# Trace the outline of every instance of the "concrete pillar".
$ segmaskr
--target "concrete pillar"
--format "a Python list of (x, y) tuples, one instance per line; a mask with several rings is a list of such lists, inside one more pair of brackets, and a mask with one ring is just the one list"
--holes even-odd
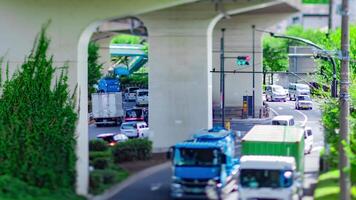
[(199, 20), (193, 14), (192, 18), (171, 19), (181, 14), (172, 12), (161, 12), (140, 16), (140, 18), (148, 29), (149, 57), (148, 65), (150, 66), (149, 81), (149, 88), (150, 92), (149, 99), (150, 103), (149, 108), (149, 122), (152, 138), (154, 142), (155, 151), (162, 151), (179, 141), (187, 139), (198, 129), (205, 128), (211, 126), (211, 94), (209, 95), (209, 84), (211, 88), (208, 78), (208, 68), (206, 64), (207, 58), (207, 27), (209, 23), (208, 19)]

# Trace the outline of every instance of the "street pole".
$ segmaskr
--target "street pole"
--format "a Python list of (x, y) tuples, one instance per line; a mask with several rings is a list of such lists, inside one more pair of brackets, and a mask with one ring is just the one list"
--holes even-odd
[(329, 9), (328, 24), (328, 33), (330, 34), (332, 29), (332, 25), (333, 11), (333, 0), (329, 0)]
[(351, 200), (350, 189), (350, 178), (348, 170), (350, 168), (350, 164), (344, 148), (345, 148), (344, 144), (341, 142), (345, 142), (348, 146), (349, 142), (349, 117), (350, 113), (349, 102), (349, 44), (349, 0), (342, 0), (342, 9), (341, 13), (342, 17), (341, 32), (341, 50), (342, 54), (341, 69), (340, 94), (340, 130), (339, 159), (340, 181), (340, 189), (341, 193), (340, 198), (342, 200)]
[(225, 28), (221, 29), (221, 34), (222, 32), (220, 43), (221, 41), (220, 56), (220, 72), (221, 70), (220, 77), (220, 101), (221, 109), (222, 121), (222, 125), (225, 129), (225, 81), (224, 64), (224, 36)]
[(253, 73), (252, 82), (253, 91), (252, 96), (252, 105), (253, 103), (252, 110), (252, 115), (254, 119), (255, 117), (255, 25), (252, 25), (252, 54), (253, 64), (252, 69)]

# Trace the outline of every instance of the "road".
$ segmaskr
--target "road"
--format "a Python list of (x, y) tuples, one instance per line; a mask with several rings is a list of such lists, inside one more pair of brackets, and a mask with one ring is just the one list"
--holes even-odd
[[(293, 115), (299, 124), (305, 123), (312, 128), (314, 136), (313, 152), (305, 157), (305, 178), (304, 185), (306, 197), (302, 198), (306, 200), (312, 199), (311, 194), (316, 183), (319, 166), (319, 153), (320, 149), (323, 145), (323, 136), (319, 120), (321, 115), (319, 109), (300, 111), (296, 111), (294, 108), (294, 102), (288, 102), (284, 103), (280, 102), (275, 102), (273, 103), (269, 103), (270, 107), (276, 114), (283, 115)], [(124, 200), (135, 199), (158, 200), (166, 200), (171, 199), (169, 195), (170, 186), (171, 168), (167, 166), (167, 168), (151, 175), (130, 185), (115, 195), (109, 200)], [(236, 194), (234, 194), (230, 199), (236, 199)], [(236, 125), (232, 124), (232, 128), (236, 127)]]

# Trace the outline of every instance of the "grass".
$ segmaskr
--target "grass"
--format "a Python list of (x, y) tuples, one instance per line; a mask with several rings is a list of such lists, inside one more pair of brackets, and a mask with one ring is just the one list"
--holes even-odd
[[(333, 170), (328, 172), (327, 172), (320, 175), (317, 186), (314, 196), (315, 200), (332, 200), (339, 199), (339, 192), (340, 194), (339, 185), (339, 171), (337, 170)], [(353, 200), (356, 200), (356, 185), (353, 185), (351, 191)]]

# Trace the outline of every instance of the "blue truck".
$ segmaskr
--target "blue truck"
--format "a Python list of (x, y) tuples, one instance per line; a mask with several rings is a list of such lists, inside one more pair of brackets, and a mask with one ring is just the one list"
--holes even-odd
[(171, 196), (176, 199), (183, 198), (193, 199), (194, 198), (206, 198), (207, 193), (206, 192), (207, 186), (212, 184), (217, 191), (228, 193), (236, 190), (239, 166), (239, 161), (236, 149), (236, 140), (235, 135), (232, 131), (228, 131), (224, 129), (215, 127), (215, 128), (208, 130), (203, 130), (193, 136), (193, 138), (177, 144), (172, 147), (169, 156), (172, 160), (172, 171)]
[(120, 92), (120, 84), (118, 79), (117, 78), (109, 77), (103, 77), (105, 78), (101, 78), (98, 83), (98, 92), (106, 93), (113, 92)]

